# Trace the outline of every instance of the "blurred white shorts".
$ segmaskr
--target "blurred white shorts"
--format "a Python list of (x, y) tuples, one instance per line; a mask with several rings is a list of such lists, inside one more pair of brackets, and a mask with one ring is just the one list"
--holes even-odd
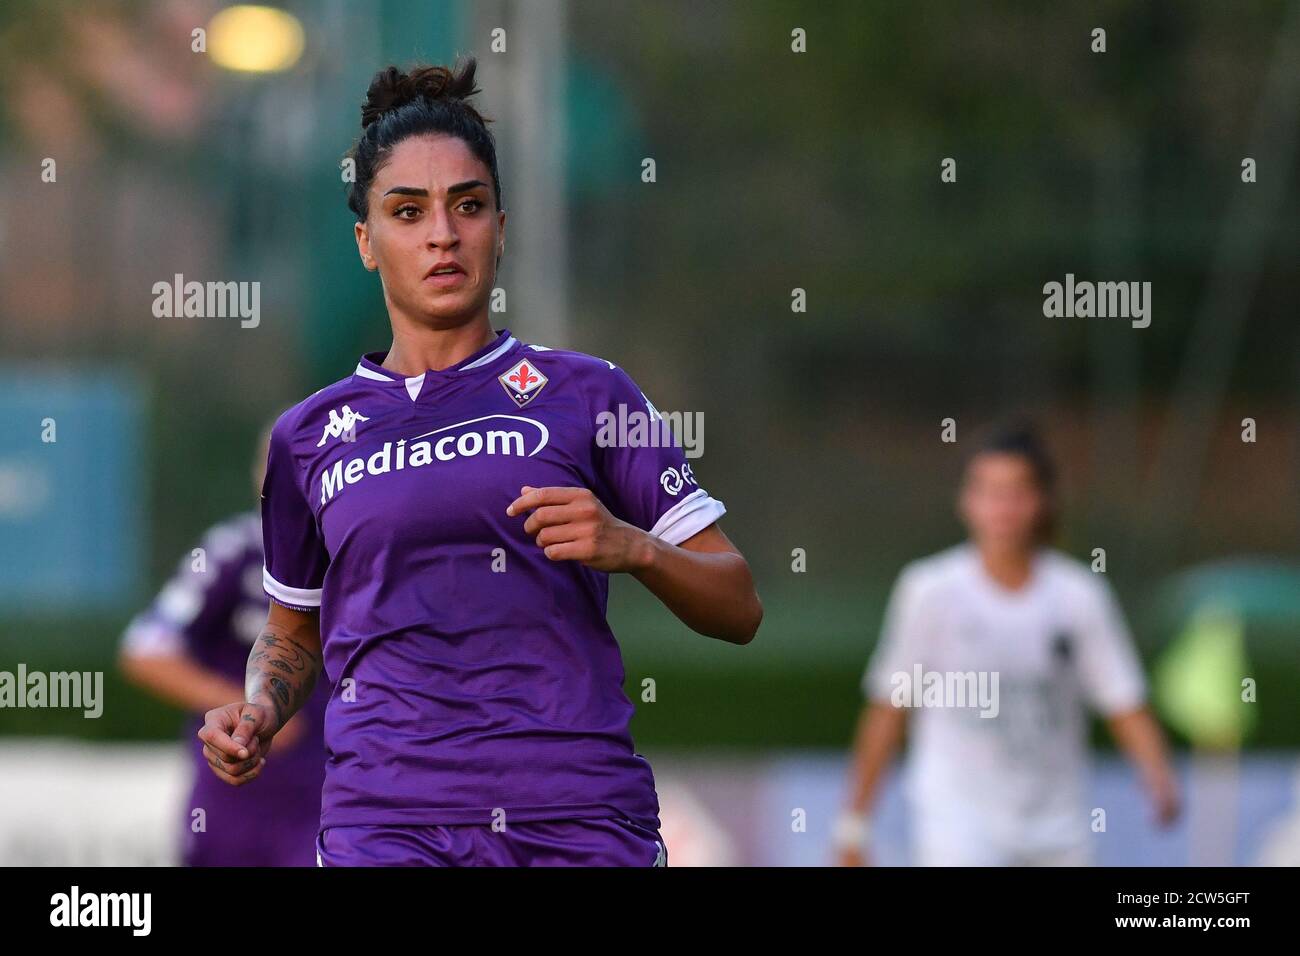
[(913, 865), (949, 867), (972, 866), (1045, 866), (1074, 867), (1092, 865), (1091, 847), (1085, 842), (1060, 847), (1036, 848), (1008, 846), (986, 838), (983, 834), (973, 830), (958, 831), (950, 828), (922, 830), (914, 842), (913, 853)]

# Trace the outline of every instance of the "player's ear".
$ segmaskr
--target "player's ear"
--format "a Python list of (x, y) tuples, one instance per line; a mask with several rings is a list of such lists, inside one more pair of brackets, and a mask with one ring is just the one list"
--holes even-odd
[(356, 222), (354, 226), (354, 233), (356, 240), (359, 254), (365, 268), (370, 271), (376, 271), (377, 264), (371, 254), (368, 230), (365, 222)]
[(506, 213), (504, 209), (499, 211), (498, 218), (498, 236), (496, 258), (496, 266), (499, 268), (504, 252), (505, 243)]

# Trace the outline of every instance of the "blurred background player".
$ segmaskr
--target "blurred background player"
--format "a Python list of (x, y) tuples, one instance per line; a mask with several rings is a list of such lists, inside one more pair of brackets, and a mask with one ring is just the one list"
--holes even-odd
[(1124, 617), (1104, 577), (1048, 545), (1055, 523), (1055, 467), (1037, 433), (1027, 424), (1010, 424), (989, 432), (967, 460), (957, 508), (970, 536), (966, 542), (906, 565), (893, 588), (880, 641), (862, 681), (867, 701), (859, 721), (851, 763), (848, 807), (836, 824), (834, 840), (842, 866), (867, 863), (872, 807), (884, 772), (903, 737), (918, 673), (924, 684), (960, 674), (985, 675), (991, 701), (924, 700), (916, 715), (906, 785), (916, 865), (1082, 865), (1090, 862), (1091, 809), (1085, 801), (1087, 703), (1103, 716), (1112, 735), (1135, 765), (1162, 825), (1177, 818), (1178, 798), (1161, 730), (1147, 708), (1145, 683)]
[[(275, 739), (277, 759), (258, 788), (236, 789), (226, 786), (206, 769), (201, 743), (194, 737), (206, 711), (243, 694), (248, 653), (266, 618), (268, 602), (262, 587), (263, 551), (260, 516), (251, 510), (214, 525), (204, 536), (198, 553), (189, 553), (149, 607), (132, 620), (121, 640), (120, 666), (127, 679), (157, 697), (193, 713), (183, 740), (193, 759), (193, 785), (185, 808), (182, 859), (187, 866), (313, 866), (324, 772), (323, 717), (330, 685), (322, 679), (310, 701)], [(254, 488), (261, 488), (270, 428), (263, 433), (253, 467)]]

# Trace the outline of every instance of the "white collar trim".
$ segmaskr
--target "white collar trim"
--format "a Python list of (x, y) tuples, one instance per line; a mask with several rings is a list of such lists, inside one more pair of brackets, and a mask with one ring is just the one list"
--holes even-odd
[[(488, 364), (498, 358), (511, 348), (517, 341), (515, 337), (511, 335), (489, 353), (470, 363), (457, 367), (457, 371), (470, 369)], [(418, 376), (406, 377), (404, 381), (407, 391), (412, 401), (416, 400), (421, 390), (427, 373), (422, 373)], [(384, 382), (394, 382), (394, 379), (368, 368), (363, 363), (358, 363), (354, 374), (364, 378)]]
[(488, 364), (503, 354), (514, 345), (517, 340), (511, 335), (497, 347), (487, 354), (468, 364), (460, 366), (458, 370), (463, 370), (477, 367)]

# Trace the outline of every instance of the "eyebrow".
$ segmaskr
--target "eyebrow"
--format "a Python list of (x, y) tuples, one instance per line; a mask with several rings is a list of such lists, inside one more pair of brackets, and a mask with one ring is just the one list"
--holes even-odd
[[(428, 197), (429, 193), (426, 189), (418, 187), (402, 186), (395, 186), (384, 192), (385, 196), (394, 194), (421, 197)], [(478, 187), (484, 187), (488, 184), (480, 180), (474, 179), (451, 185), (447, 190), (448, 195), (466, 192)]]

